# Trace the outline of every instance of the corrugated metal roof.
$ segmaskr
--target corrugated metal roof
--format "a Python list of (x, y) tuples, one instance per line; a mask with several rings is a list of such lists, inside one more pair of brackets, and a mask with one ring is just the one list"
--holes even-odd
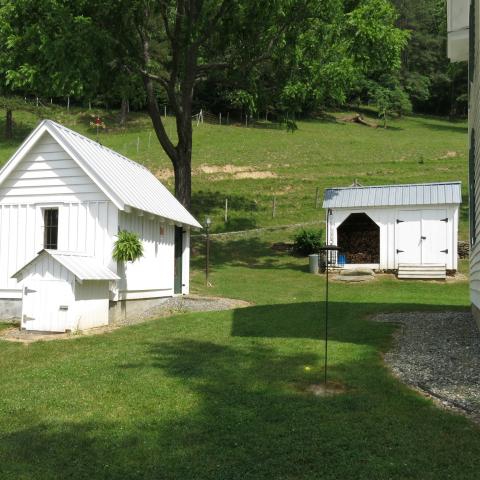
[(330, 188), (325, 190), (323, 208), (375, 207), (396, 206), (404, 206), (448, 204), (460, 204), (462, 200), (461, 195), (461, 182), (457, 181), (453, 182), (376, 186), (337, 188)]
[(12, 278), (16, 278), (18, 276), (39, 257), (42, 255), (48, 255), (54, 259), (77, 277), (80, 281), (89, 280), (118, 280), (121, 278), (93, 257), (81, 254), (70, 252), (66, 252), (55, 250), (45, 249), (40, 251), (36, 257), (30, 261), (12, 276)]
[(98, 143), (85, 137), (78, 133), (50, 120), (44, 120), (40, 125), (44, 124), (55, 133), (76, 153), (99, 178), (100, 183), (99, 187), (103, 189), (107, 188), (126, 205), (183, 224), (202, 228), (199, 223), (183, 206), (165, 186), (145, 167)]

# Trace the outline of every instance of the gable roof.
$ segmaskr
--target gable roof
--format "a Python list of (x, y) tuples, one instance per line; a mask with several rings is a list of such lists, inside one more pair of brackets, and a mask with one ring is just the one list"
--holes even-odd
[(54, 259), (68, 270), (81, 282), (85, 280), (107, 280), (112, 281), (121, 279), (117, 275), (105, 266), (100, 263), (93, 257), (87, 255), (70, 252), (64, 252), (56, 250), (47, 249), (43, 249), (30, 261), (14, 274), (10, 278), (16, 278), (21, 277), (23, 271), (36, 261), (40, 257), (46, 255)]
[(462, 200), (461, 193), (461, 181), (453, 181), (455, 182), (412, 184), (357, 187), (335, 188), (325, 189), (323, 208), (373, 207), (398, 206), (432, 205), (461, 204)]
[(161, 182), (145, 167), (110, 149), (78, 133), (50, 120), (43, 120), (24, 142), (0, 171), (0, 184), (4, 181), (42, 135), (47, 131), (79, 165), (92, 180), (119, 209), (126, 211), (133, 208), (168, 219), (180, 224), (201, 228), (199, 223)]

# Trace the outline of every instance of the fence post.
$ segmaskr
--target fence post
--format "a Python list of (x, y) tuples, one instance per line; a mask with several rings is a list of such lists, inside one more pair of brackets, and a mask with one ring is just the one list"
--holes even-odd
[(138, 136), (137, 139), (136, 152), (139, 153), (140, 139)]
[(151, 145), (151, 134), (153, 133), (149, 132), (148, 141), (148, 149), (150, 149)]
[(272, 204), (272, 218), (274, 218), (276, 214), (276, 197), (274, 194)]
[(319, 187), (316, 187), (315, 204), (315, 208), (318, 208), (319, 198)]
[(222, 125), (222, 115), (220, 111), (219, 116), (219, 124)]
[(165, 104), (164, 106), (164, 116), (165, 120), (167, 116), (167, 108)]
[(229, 112), (227, 112), (227, 126), (229, 123)]
[[(67, 96), (67, 111), (71, 110), (70, 109), (70, 96)], [(37, 107), (38, 105), (38, 96), (37, 98)]]
[(226, 224), (228, 221), (228, 198), (226, 198), (225, 201), (225, 211), (224, 220)]

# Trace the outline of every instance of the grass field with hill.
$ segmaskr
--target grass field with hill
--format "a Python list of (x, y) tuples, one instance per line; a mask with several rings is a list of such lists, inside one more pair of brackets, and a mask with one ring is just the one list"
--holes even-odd
[[(460, 225), (460, 238), (467, 238), (467, 125), (464, 121), (450, 122), (444, 119), (412, 116), (392, 121), (388, 129), (379, 128), (375, 129), (342, 121), (350, 112), (333, 112), (321, 119), (297, 122), (299, 128), (294, 134), (284, 130), (263, 128), (248, 128), (238, 125), (215, 125), (205, 123), (194, 127), (193, 182), (192, 211), (203, 222), (206, 214), (213, 218), (213, 231), (240, 230), (266, 226), (321, 221), (324, 217), (323, 209), (315, 207), (316, 188), (320, 188), (320, 201), (325, 187), (350, 185), (355, 179), (366, 185), (462, 180), (464, 200)], [(119, 129), (117, 112), (98, 112), (108, 128), (98, 134), (101, 143), (147, 166), (169, 187), (173, 188), (172, 168), (169, 160), (161, 149), (146, 115), (131, 113), (126, 129)], [(91, 137), (96, 138), (95, 129), (89, 125), (93, 118), (93, 112), (67, 111), (57, 108), (43, 108), (38, 111), (14, 112), (17, 124), (15, 141), (0, 140), (0, 164), (6, 161), (40, 118), (50, 118)], [(174, 118), (166, 117), (167, 132), (174, 133)], [(226, 197), (229, 202), (229, 222), (224, 223), (224, 207)], [(277, 198), (275, 217), (272, 217), (273, 196)]]

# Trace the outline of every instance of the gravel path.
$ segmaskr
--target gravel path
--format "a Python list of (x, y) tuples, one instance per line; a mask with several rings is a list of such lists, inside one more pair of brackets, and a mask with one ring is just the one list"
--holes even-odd
[(414, 312), (407, 313), (382, 314), (372, 318), (377, 321), (397, 323), (401, 324), (401, 328), (395, 333), (393, 349), (385, 355), (385, 361), (401, 380), (431, 396), (444, 407), (460, 410), (480, 423), (480, 333), (470, 313), (466, 312)]

